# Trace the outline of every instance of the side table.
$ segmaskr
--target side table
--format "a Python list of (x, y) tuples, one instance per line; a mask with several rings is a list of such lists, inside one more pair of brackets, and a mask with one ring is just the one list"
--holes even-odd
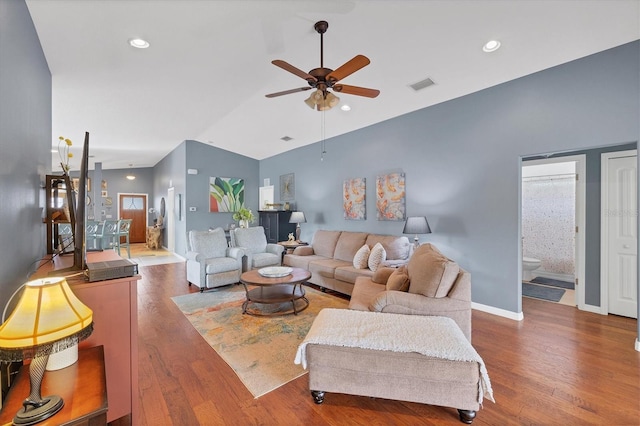
[(282, 241), (277, 243), (285, 248), (285, 250), (283, 251), (281, 263), (282, 264), (284, 257), (285, 254), (292, 254), (295, 249), (296, 248), (302, 246), (307, 246), (308, 244), (307, 242), (297, 241)]
[[(70, 366), (59, 370), (45, 372), (41, 390), (42, 396), (54, 394), (63, 398), (64, 402), (63, 408), (53, 416), (39, 423), (38, 426), (52, 426), (56, 425), (75, 426), (102, 426), (107, 424), (107, 412), (108, 408), (104, 356), (103, 346), (97, 346), (79, 350), (77, 362)], [(23, 365), (10, 388), (0, 413), (0, 425), (12, 424), (13, 416), (22, 408), (22, 402), (30, 394), (29, 365)]]

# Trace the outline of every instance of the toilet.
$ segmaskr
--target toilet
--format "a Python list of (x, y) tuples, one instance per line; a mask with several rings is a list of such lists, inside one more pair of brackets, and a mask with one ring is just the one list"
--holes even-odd
[(533, 271), (537, 269), (541, 266), (541, 261), (538, 259), (527, 257), (523, 257), (522, 262), (522, 279), (525, 281), (530, 281), (534, 278)]

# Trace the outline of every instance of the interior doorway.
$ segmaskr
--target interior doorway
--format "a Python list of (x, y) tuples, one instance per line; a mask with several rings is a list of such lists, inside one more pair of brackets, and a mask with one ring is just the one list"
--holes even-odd
[(582, 155), (568, 156), (522, 161), (521, 233), (522, 255), (520, 262), (522, 274), (523, 296), (536, 297), (584, 309), (585, 301), (585, 243), (586, 181), (586, 156)]
[(147, 211), (147, 194), (125, 193), (118, 193), (118, 208), (119, 212), (118, 217), (121, 219), (130, 219), (132, 220), (129, 232), (129, 239), (130, 243), (146, 243)]

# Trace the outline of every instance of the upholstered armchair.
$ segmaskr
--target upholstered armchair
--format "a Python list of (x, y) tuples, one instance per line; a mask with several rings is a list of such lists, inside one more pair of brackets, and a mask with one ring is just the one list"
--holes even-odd
[(471, 341), (471, 286), (470, 273), (461, 268), (454, 262), (446, 257), (430, 244), (425, 244), (416, 249), (406, 266), (395, 268), (380, 268), (370, 277), (357, 277), (349, 305), (349, 309), (379, 312), (385, 312), (414, 315), (441, 316), (452, 318), (459, 326), (469, 341)]
[(242, 266), (243, 249), (237, 248), (229, 248), (223, 228), (218, 228), (209, 231), (189, 231), (188, 236), (189, 251), (187, 253), (187, 278), (189, 285), (193, 284), (199, 287), (201, 292), (208, 289), (239, 282)]
[(257, 269), (269, 266), (277, 266), (281, 265), (283, 251), (284, 247), (280, 245), (271, 243), (267, 243), (265, 232), (261, 225), (256, 227), (242, 228), (237, 228), (231, 231), (231, 241), (232, 245), (243, 249), (247, 260), (247, 269)]

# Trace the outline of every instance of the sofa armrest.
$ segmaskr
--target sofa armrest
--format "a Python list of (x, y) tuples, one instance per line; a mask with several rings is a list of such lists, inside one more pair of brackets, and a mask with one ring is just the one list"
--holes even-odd
[(278, 244), (268, 243), (266, 247), (266, 252), (274, 254), (279, 255), (281, 256), (284, 251), (284, 247), (283, 246)]
[(241, 260), (244, 255), (245, 255), (245, 251), (243, 248), (237, 247), (231, 247), (226, 249), (226, 256)]
[(448, 312), (471, 311), (471, 305), (469, 301), (447, 298), (431, 298), (419, 294), (397, 291), (383, 291), (376, 296), (370, 304), (369, 309), (375, 312), (385, 312), (409, 314), (445, 316)]
[(205, 258), (204, 257), (204, 256), (196, 252), (190, 251), (186, 253), (186, 257), (188, 261), (189, 260), (197, 262), (203, 262)]
[(300, 246), (295, 248), (292, 254), (302, 256), (314, 255), (314, 251), (312, 246)]

